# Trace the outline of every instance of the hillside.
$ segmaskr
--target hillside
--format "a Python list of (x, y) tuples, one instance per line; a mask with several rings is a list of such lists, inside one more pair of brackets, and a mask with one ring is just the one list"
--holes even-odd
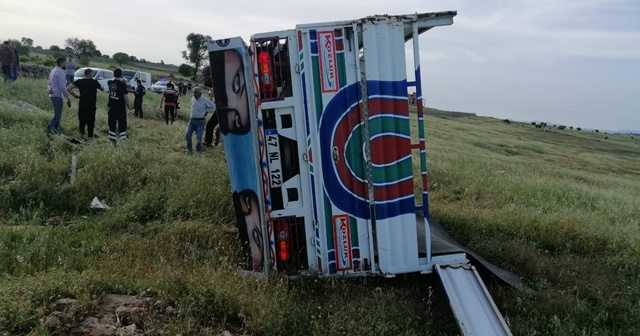
[[(137, 62), (131, 61), (127, 64), (121, 66), (116, 64), (113, 59), (105, 57), (92, 57), (89, 66), (109, 69), (110, 68), (120, 67), (124, 69), (128, 69), (145, 71), (151, 73), (153, 80), (156, 81), (158, 77), (166, 78), (170, 78), (178, 80), (188, 80), (190, 79), (178, 73), (178, 66), (171, 64), (164, 64), (152, 62)], [(64, 51), (52, 51), (48, 49), (37, 48), (33, 48), (29, 55), (29, 61), (22, 62), (21, 66), (36, 65), (42, 65), (43, 61), (48, 58), (54, 58), (58, 55), (64, 54)]]
[[(0, 335), (68, 335), (104, 315), (114, 317), (112, 300), (140, 302), (138, 308), (120, 309), (121, 324), (113, 323), (112, 328), (131, 327), (130, 334), (163, 335), (217, 335), (226, 330), (233, 334), (284, 335), (455, 335), (459, 332), (435, 277), (415, 275), (390, 279), (303, 279), (295, 282), (276, 277), (265, 281), (241, 277), (236, 270), (241, 260), (233, 221), (229, 182), (221, 148), (208, 149), (201, 155), (184, 155), (184, 120), (168, 127), (150, 110), (159, 104), (158, 96), (147, 94), (145, 101), (146, 120), (130, 118), (130, 139), (114, 148), (107, 140), (105, 94), (98, 97), (98, 138), (93, 146), (74, 145), (59, 137), (48, 140), (43, 129), (51, 114), (44, 81), (21, 80), (11, 85), (0, 84), (0, 254)], [(498, 265), (518, 274), (537, 292), (528, 295), (488, 277), (484, 280), (515, 335), (640, 335), (640, 186), (640, 142), (635, 137), (549, 128), (537, 129), (530, 125), (468, 115), (454, 118), (426, 114), (431, 216), (441, 222), (456, 239)], [(62, 124), (64, 133), (77, 136), (75, 111), (65, 108)], [(111, 208), (98, 214), (88, 208), (94, 196), (106, 202)], [(78, 172), (74, 185), (69, 182), (71, 156), (78, 158)]]

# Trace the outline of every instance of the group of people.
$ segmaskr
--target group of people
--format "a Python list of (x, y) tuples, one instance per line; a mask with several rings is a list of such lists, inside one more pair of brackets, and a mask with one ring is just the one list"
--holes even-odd
[[(63, 100), (66, 99), (67, 105), (71, 109), (71, 96), (78, 99), (78, 112), (79, 130), (81, 137), (89, 142), (93, 142), (95, 125), (97, 90), (105, 91), (101, 84), (93, 78), (93, 71), (89, 68), (84, 71), (84, 78), (70, 81), (67, 76), (70, 67), (76, 66), (62, 57), (56, 60), (56, 66), (50, 73), (48, 85), (48, 91), (53, 107), (54, 114), (48, 123), (46, 129), (48, 135), (59, 132), (63, 106)], [(191, 100), (191, 115), (188, 123), (185, 137), (187, 144), (185, 153), (193, 153), (192, 135), (195, 131), (197, 140), (195, 150), (200, 153), (205, 145), (212, 146), (214, 129), (217, 125), (216, 106), (209, 98), (203, 97), (201, 88), (196, 86), (193, 90), (193, 96)], [(127, 139), (127, 116), (131, 108), (128, 95), (129, 91), (122, 76), (122, 69), (114, 69), (114, 79), (107, 81), (108, 99), (108, 115), (109, 139), (115, 145), (118, 139), (123, 140)], [(167, 90), (163, 93), (160, 105), (164, 103), (165, 111), (165, 123), (175, 122), (175, 110), (178, 106), (179, 92), (175, 90), (173, 83), (168, 83)], [(134, 103), (135, 115), (142, 118), (142, 98), (146, 91), (138, 79), (137, 86), (133, 92), (135, 96)], [(207, 138), (204, 144), (202, 138), (205, 131), (205, 120), (208, 113), (212, 114), (207, 125)], [(79, 91), (79, 95), (75, 92), (75, 88)], [(85, 139), (85, 128), (87, 137)], [(219, 143), (217, 138), (215, 144)]]
[(0, 51), (0, 60), (1, 64), (2, 72), (4, 76), (4, 82), (12, 82), (16, 80), (18, 76), (20, 64), (19, 53), (15, 46), (15, 44), (8, 41), (5, 41), (1, 50)]
[[(48, 85), (49, 96), (52, 102), (54, 113), (45, 130), (50, 137), (53, 132), (59, 133), (63, 107), (63, 99), (66, 98), (68, 108), (72, 107), (71, 96), (79, 99), (78, 108), (79, 131), (83, 139), (85, 138), (85, 128), (87, 128), (88, 141), (92, 142), (94, 135), (97, 90), (104, 91), (103, 87), (97, 80), (93, 79), (93, 71), (89, 69), (84, 70), (84, 77), (68, 84), (67, 69), (67, 60), (61, 57), (56, 60), (56, 66), (50, 73)], [(121, 140), (127, 139), (127, 114), (130, 109), (127, 86), (122, 79), (122, 69), (115, 69), (113, 80), (108, 81), (108, 113), (109, 139), (115, 144), (117, 134)], [(75, 94), (76, 87), (81, 95)]]

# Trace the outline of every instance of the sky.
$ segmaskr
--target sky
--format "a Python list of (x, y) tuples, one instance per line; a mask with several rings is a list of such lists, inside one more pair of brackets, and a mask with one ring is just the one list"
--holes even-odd
[(122, 52), (151, 61), (177, 64), (184, 63), (179, 52), (186, 49), (186, 36), (193, 32), (211, 35), (214, 39), (241, 36), (247, 41), (252, 34), (296, 28), (296, 24), (355, 19), (375, 14), (403, 14), (457, 10), (453, 25), (434, 28), (420, 36), (420, 50), (423, 81), (423, 95), (429, 107), (521, 121), (542, 121), (570, 126), (606, 130), (640, 130), (640, 0), (488, 0), (484, 1), (428, 0), (370, 0), (366, 1), (326, 0), (322, 2), (295, 0), (263, 1), (236, 0), (232, 1), (188, 0), (170, 2), (158, 0), (113, 0), (106, 2), (87, 0), (66, 0), (62, 2), (47, 0), (0, 0), (0, 39), (32, 37), (35, 46), (63, 45), (68, 36), (92, 40), (103, 54)]

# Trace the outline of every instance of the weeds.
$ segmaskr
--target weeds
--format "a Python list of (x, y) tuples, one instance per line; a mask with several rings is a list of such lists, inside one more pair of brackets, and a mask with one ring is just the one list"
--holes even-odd
[[(0, 334), (65, 334), (107, 294), (137, 294), (143, 292), (177, 309), (177, 315), (151, 317), (143, 326), (146, 333), (218, 335), (224, 329), (258, 335), (303, 334), (393, 335), (456, 334), (457, 330), (445, 299), (434, 277), (408, 276), (395, 279), (303, 279), (293, 282), (279, 277), (263, 281), (240, 276), (236, 271), (242, 260), (236, 234), (228, 231), (233, 224), (228, 177), (219, 147), (194, 156), (183, 155), (185, 122), (167, 126), (150, 111), (159, 103), (156, 94), (145, 95), (145, 120), (131, 118), (130, 139), (114, 148), (106, 139), (106, 96), (98, 95), (97, 139), (93, 146), (73, 146), (61, 138), (46, 139), (43, 128), (51, 114), (48, 98), (43, 93), (44, 81), (23, 81), (0, 86), (0, 236)], [(529, 126), (478, 117), (452, 118), (426, 117), (431, 216), (439, 220), (460, 241), (501, 266), (517, 273), (538, 292), (531, 296), (486, 279), (489, 289), (515, 335), (634, 335), (640, 333), (640, 279), (637, 274), (640, 251), (640, 147), (625, 138), (610, 134), (606, 142), (592, 132), (538, 132)], [(79, 300), (81, 309), (63, 322), (58, 330), (47, 329), (43, 322), (53, 301), (63, 296)], [(64, 109), (62, 124), (65, 134), (77, 136), (75, 110)], [(94, 214), (88, 207), (92, 197), (104, 198), (112, 209)], [(78, 173), (74, 186), (68, 180), (70, 156), (78, 157)], [(60, 226), (42, 226), (51, 215), (63, 218)], [(15, 105), (17, 99), (38, 107), (27, 111)]]

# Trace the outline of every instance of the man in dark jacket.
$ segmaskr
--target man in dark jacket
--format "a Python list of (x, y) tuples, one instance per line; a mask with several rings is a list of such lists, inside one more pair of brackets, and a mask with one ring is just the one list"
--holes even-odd
[[(127, 86), (123, 81), (122, 74), (122, 70), (118, 68), (114, 70), (114, 79), (108, 81), (107, 83), (109, 91), (108, 109), (109, 138), (115, 146), (116, 142), (116, 135), (119, 135), (121, 141), (127, 139), (127, 113), (130, 109)], [(116, 133), (116, 125), (118, 132), (120, 133)]]
[(8, 82), (12, 80), (13, 76), (12, 77), (15, 56), (15, 52), (11, 49), (9, 41), (5, 41), (2, 50), (0, 50), (0, 59), (2, 67), (2, 72), (4, 76), (4, 82)]
[(143, 97), (146, 93), (146, 90), (142, 83), (140, 79), (138, 79), (137, 82), (137, 86), (134, 92), (134, 116), (138, 117), (142, 119), (143, 117), (142, 102), (143, 104)]

